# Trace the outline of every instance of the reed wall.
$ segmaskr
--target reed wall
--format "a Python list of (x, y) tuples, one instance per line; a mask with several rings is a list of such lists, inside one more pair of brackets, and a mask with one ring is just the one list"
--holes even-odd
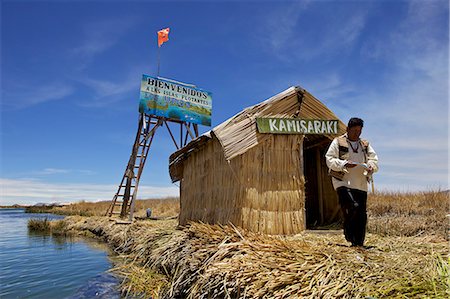
[(180, 224), (185, 224), (190, 220), (225, 224), (229, 222), (252, 231), (270, 234), (295, 234), (305, 229), (305, 199), (303, 169), (302, 148), (303, 135), (271, 135), (265, 137), (260, 143), (243, 154), (236, 157), (229, 162), (225, 159), (222, 147), (216, 138), (212, 138), (202, 149), (194, 153), (184, 162), (183, 177), (181, 184), (180, 202), (181, 206), (180, 217)]
[(180, 224), (183, 225), (191, 220), (200, 221), (207, 223), (221, 223), (225, 224), (231, 222), (237, 225), (241, 225), (240, 221), (240, 208), (238, 203), (238, 199), (243, 197), (244, 190), (237, 182), (230, 166), (224, 157), (221, 145), (216, 138), (212, 138), (199, 150), (190, 154), (189, 158), (183, 162), (183, 178), (180, 182)]

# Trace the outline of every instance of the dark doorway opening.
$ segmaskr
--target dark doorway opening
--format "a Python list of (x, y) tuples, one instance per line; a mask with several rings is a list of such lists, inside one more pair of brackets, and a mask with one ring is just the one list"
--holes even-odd
[(304, 139), (303, 152), (304, 166), (305, 188), (306, 229), (318, 229), (328, 226), (338, 227), (341, 220), (340, 207), (339, 207), (337, 195), (332, 185), (331, 179), (328, 175), (328, 170), (325, 159), (325, 154), (331, 142), (329, 139), (321, 135), (309, 135)]

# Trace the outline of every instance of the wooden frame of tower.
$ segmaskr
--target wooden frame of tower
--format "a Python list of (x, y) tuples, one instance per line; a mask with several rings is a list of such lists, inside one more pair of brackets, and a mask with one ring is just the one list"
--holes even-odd
[[(198, 137), (198, 125), (191, 123), (159, 116), (140, 113), (138, 124), (138, 128), (135, 140), (132, 149), (131, 154), (120, 183), (116, 192), (106, 212), (106, 216), (110, 216), (119, 215), (122, 219), (129, 215), (129, 221), (132, 221), (137, 197), (140, 179), (157, 129), (161, 127), (166, 127), (174, 144), (177, 149), (183, 148), (188, 141)], [(179, 135), (178, 142), (172, 128), (171, 130), (169, 123), (179, 125)]]

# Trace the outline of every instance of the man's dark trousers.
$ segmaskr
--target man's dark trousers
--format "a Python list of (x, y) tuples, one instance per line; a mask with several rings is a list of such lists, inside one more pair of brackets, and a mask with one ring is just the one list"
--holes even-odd
[(364, 243), (367, 219), (366, 207), (367, 203), (367, 192), (355, 189), (344, 187), (340, 187), (336, 189), (344, 219), (344, 234), (347, 241), (351, 242), (353, 246), (363, 246)]

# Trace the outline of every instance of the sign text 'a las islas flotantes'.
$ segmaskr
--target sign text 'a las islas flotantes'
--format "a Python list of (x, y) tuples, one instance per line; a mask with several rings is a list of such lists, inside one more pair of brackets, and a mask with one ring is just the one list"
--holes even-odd
[(259, 133), (286, 134), (321, 134), (338, 135), (338, 120), (321, 120), (307, 119), (285, 118), (256, 118), (257, 126)]

